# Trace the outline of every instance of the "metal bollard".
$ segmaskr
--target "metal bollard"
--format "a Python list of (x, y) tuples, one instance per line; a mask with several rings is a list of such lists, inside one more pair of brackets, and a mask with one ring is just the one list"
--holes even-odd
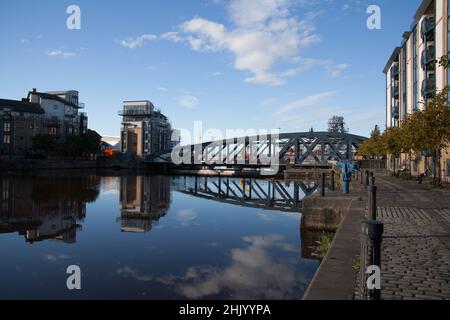
[(360, 238), (361, 244), (361, 253), (360, 257), (361, 261), (360, 266), (360, 292), (362, 300), (381, 300), (381, 288), (369, 289), (367, 284), (368, 276), (367, 272), (369, 267), (376, 266), (381, 270), (381, 250), (382, 238), (384, 230), (384, 226), (382, 222), (366, 220), (361, 222)]
[(324, 197), (325, 197), (325, 188), (326, 174), (327, 173), (323, 172), (321, 174), (321, 196)]
[(373, 176), (371, 178), (371, 186), (375, 186), (376, 182), (376, 178)]
[(367, 170), (365, 173), (365, 187), (367, 191), (370, 183), (370, 172)]
[(378, 220), (377, 219), (377, 187), (373, 185), (372, 184), (369, 188), (368, 201), (368, 217), (374, 221)]
[(331, 190), (334, 191), (335, 191), (335, 173), (334, 169), (331, 173)]

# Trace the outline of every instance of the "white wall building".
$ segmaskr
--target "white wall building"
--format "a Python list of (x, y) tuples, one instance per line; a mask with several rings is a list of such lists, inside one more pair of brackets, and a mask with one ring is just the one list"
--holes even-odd
[[(403, 40), (400, 46), (395, 48), (384, 69), (386, 76), (386, 127), (401, 126), (402, 122), (408, 115), (425, 108), (427, 100), (432, 97), (434, 93), (445, 89), (449, 83), (448, 70), (437, 64), (435, 60), (448, 55), (449, 47), (449, 30), (450, 0), (423, 0), (414, 17), (411, 29), (403, 34)], [(450, 176), (450, 162), (448, 152), (444, 151), (442, 160), (443, 175), (448, 181)], [(422, 158), (417, 157), (412, 165), (414, 174), (425, 172), (427, 165)]]
[(39, 92), (35, 89), (29, 92), (27, 98), (30, 102), (40, 104), (45, 111), (44, 119), (50, 120), (48, 125), (52, 126), (51, 131), (52, 134), (63, 136), (70, 135), (79, 135), (87, 132), (87, 124), (88, 120), (85, 113), (79, 111), (84, 108), (84, 104), (79, 103), (79, 92), (74, 90), (66, 91)]

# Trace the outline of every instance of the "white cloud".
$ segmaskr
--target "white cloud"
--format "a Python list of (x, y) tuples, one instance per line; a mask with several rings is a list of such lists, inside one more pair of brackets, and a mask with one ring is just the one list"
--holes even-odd
[(349, 65), (347, 64), (337, 64), (339, 65), (329, 66), (327, 69), (329, 75), (334, 78), (339, 77), (342, 73), (344, 71), (349, 68)]
[(62, 260), (68, 260), (72, 258), (71, 256), (63, 254), (57, 254), (55, 255), (46, 255), (45, 254), (44, 259), (52, 262), (56, 262)]
[(275, 111), (274, 116), (279, 117), (301, 108), (312, 107), (316, 107), (321, 104), (325, 103), (328, 99), (334, 96), (338, 92), (334, 91), (328, 91), (317, 94), (308, 96), (304, 98), (290, 102), (281, 106)]
[(22, 44), (25, 44), (30, 42), (30, 40), (26, 38), (23, 38), (18, 41)]
[(291, 67), (284, 71), (273, 72), (273, 69), (283, 62), (294, 64), (298, 63), (298, 55), (300, 50), (321, 41), (320, 36), (315, 33), (314, 20), (317, 14), (306, 14), (301, 21), (291, 12), (292, 1), (288, 0), (232, 0), (227, 7), (232, 25), (229, 29), (222, 24), (201, 18), (197, 18), (184, 22), (180, 27), (180, 32), (169, 33), (165, 38), (175, 42), (183, 41), (189, 44), (192, 50), (206, 52), (228, 52), (234, 57), (234, 68), (251, 74), (244, 80), (251, 83), (277, 85), (283, 84), (286, 78), (297, 75), (302, 69), (301, 67)]
[(167, 32), (161, 35), (162, 40), (163, 39), (171, 41), (177, 43), (183, 41), (183, 39), (179, 34), (178, 32)]
[(194, 96), (190, 95), (182, 95), (177, 98), (177, 102), (179, 106), (184, 107), (190, 109), (195, 109), (197, 106), (199, 102), (198, 98)]
[(193, 266), (188, 268), (180, 275), (171, 274), (162, 276), (141, 273), (134, 268), (127, 266), (116, 270), (116, 274), (124, 278), (128, 278), (143, 282), (151, 282), (169, 287), (182, 297), (189, 299), (199, 299), (212, 298), (220, 293), (226, 292), (231, 298), (241, 300), (281, 300), (294, 299), (305, 290), (311, 276), (306, 272), (299, 272), (296, 256), (299, 250), (296, 245), (288, 242), (280, 235), (267, 235), (265, 236), (250, 236), (242, 238), (245, 247), (232, 249), (229, 253), (230, 263), (220, 268), (209, 266)]
[(223, 74), (223, 73), (219, 71), (217, 71), (209, 73), (213, 76), (222, 76)]
[(167, 87), (163, 86), (160, 86), (158, 89), (159, 91), (163, 91), (164, 92), (168, 91)]
[(67, 52), (60, 50), (53, 50), (55, 51), (50, 51), (46, 53), (49, 56), (53, 57), (57, 57), (70, 58), (76, 56), (76, 54), (72, 52)]
[(145, 42), (157, 40), (159, 38), (155, 35), (149, 34), (143, 34), (143, 35), (136, 37), (130, 37), (125, 39), (119, 40), (118, 41), (119, 44), (123, 47), (131, 49), (135, 49), (141, 47)]
[(276, 103), (277, 99), (275, 98), (270, 98), (272, 97), (268, 98), (267, 98), (261, 101), (259, 104), (260, 107), (267, 107), (272, 106)]

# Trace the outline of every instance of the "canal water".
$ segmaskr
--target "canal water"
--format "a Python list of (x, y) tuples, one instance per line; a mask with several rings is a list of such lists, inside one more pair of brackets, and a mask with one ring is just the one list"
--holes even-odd
[[(301, 299), (319, 264), (313, 253), (319, 235), (302, 231), (300, 209), (302, 197), (316, 189), (314, 183), (228, 178), (208, 178), (124, 175), (120, 176), (92, 174), (73, 175), (43, 174), (36, 176), (0, 176), (0, 299), (41, 299)], [(66, 272), (70, 265), (80, 266), (81, 274), (81, 290), (67, 290), (66, 281), (69, 276)]]

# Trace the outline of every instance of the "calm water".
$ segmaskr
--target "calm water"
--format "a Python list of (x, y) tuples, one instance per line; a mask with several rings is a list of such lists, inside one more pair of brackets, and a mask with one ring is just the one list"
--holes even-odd
[[(83, 298), (168, 299), (301, 299), (319, 264), (310, 254), (317, 238), (317, 234), (302, 233), (299, 205), (304, 194), (314, 191), (314, 184), (235, 179), (147, 176), (100, 176), (93, 174), (72, 176), (55, 175), (0, 177), (0, 298), (75, 299)], [(78, 265), (81, 269), (82, 291), (69, 291), (66, 286), (66, 270), (69, 265)]]

